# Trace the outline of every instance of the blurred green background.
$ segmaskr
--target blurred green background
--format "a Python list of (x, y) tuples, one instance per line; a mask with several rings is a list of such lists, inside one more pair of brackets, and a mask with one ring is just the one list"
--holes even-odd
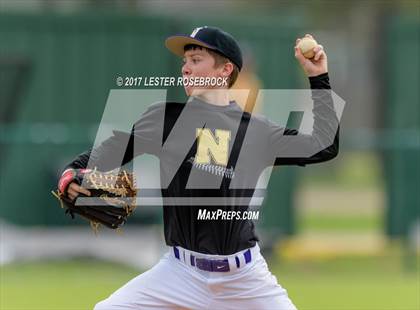
[[(59, 260), (54, 258), (26, 259), (33, 250), (22, 246), (10, 256), (7, 252), (19, 245), (8, 239), (10, 226), (23, 238), (37, 229), (53, 233), (58, 229), (77, 230), (83, 222), (69, 220), (48, 192), (54, 188), (62, 166), (93, 143), (110, 89), (116, 88), (116, 76), (178, 76), (180, 62), (163, 47), (163, 40), (170, 34), (188, 32), (196, 26), (216, 25), (232, 33), (246, 50), (252, 67), (263, 88), (273, 89), (306, 88), (307, 82), (293, 57), (292, 49), (296, 37), (311, 33), (326, 47), (333, 90), (347, 102), (341, 123), (340, 155), (330, 162), (303, 168), (283, 167), (273, 172), (261, 219), (257, 222), (262, 245), (272, 271), (300, 309), (420, 309), (420, 127), (420, 6), (418, 1), (176, 1), (18, 0), (2, 0), (0, 4), (0, 234), (0, 309), (88, 309), (139, 273), (139, 269), (79, 255), (69, 255)], [(136, 213), (129, 226), (152, 227), (161, 223), (161, 210), (146, 207)], [(169, 99), (185, 100), (181, 89), (169, 89)]]

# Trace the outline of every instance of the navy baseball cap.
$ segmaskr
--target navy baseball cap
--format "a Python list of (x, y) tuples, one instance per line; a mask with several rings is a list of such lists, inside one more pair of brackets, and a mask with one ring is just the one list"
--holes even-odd
[(231, 61), (241, 70), (243, 62), (242, 58), (242, 54), (238, 44), (234, 38), (228, 33), (216, 27), (204, 26), (193, 29), (195, 30), (189, 35), (176, 35), (168, 37), (165, 42), (165, 46), (172, 52), (180, 57), (184, 57), (184, 48), (186, 45), (193, 44), (201, 46), (215, 51), (227, 58)]

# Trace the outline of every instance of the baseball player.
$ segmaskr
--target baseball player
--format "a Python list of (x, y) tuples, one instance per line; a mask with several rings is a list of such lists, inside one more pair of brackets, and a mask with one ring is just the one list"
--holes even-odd
[[(270, 272), (260, 252), (253, 222), (240, 217), (199, 219), (198, 215), (205, 210), (211, 213), (219, 209), (240, 214), (248, 209), (260, 174), (265, 168), (276, 165), (304, 165), (330, 160), (338, 154), (338, 121), (331, 96), (327, 65), (327, 55), (320, 44), (314, 49), (315, 55), (312, 59), (306, 59), (295, 45), (295, 56), (308, 77), (312, 93), (314, 119), (313, 134), (307, 135), (278, 125), (261, 116), (255, 116), (243, 111), (234, 101), (229, 101), (228, 90), (234, 83), (242, 67), (241, 51), (235, 39), (229, 34), (218, 28), (205, 26), (197, 28), (189, 35), (177, 35), (167, 38), (165, 45), (172, 52), (183, 59), (182, 76), (187, 79), (201, 77), (220, 78), (226, 85), (184, 86), (189, 99), (186, 103), (167, 102), (152, 104), (134, 125), (128, 143), (119, 143), (117, 133), (107, 139), (98, 147), (81, 154), (67, 166), (59, 183), (60, 190), (73, 200), (80, 194), (89, 195), (90, 192), (72, 179), (72, 170), (86, 168), (89, 160), (94, 160), (98, 169), (105, 171), (129, 162), (136, 156), (146, 153), (159, 157), (163, 201), (164, 233), (168, 252), (153, 268), (133, 279), (95, 306), (95, 310), (138, 309), (278, 309), (289, 310), (296, 309), (285, 290)], [(121, 153), (120, 147), (128, 150), (120, 161), (110, 159), (110, 154)]]

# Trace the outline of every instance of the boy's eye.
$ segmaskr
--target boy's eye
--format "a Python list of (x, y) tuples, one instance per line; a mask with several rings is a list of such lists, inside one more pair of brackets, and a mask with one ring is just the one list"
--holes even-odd
[[(201, 61), (201, 59), (196, 57), (197, 58), (190, 58), (190, 61), (194, 64), (195, 64)], [(182, 65), (185, 65), (187, 63), (187, 59), (185, 58), (183, 58), (182, 61)]]

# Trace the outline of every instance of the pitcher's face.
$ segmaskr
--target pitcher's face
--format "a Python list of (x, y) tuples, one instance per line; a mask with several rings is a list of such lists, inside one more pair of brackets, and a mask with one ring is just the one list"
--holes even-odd
[[(223, 66), (215, 67), (215, 60), (211, 54), (207, 50), (203, 48), (204, 49), (195, 49), (186, 51), (184, 54), (182, 70), (182, 74), (183, 78), (210, 77), (216, 77), (216, 78), (225, 76)], [(190, 85), (185, 85), (184, 88), (188, 96), (195, 95), (199, 95), (207, 89), (220, 88), (216, 86), (208, 86), (202, 87)]]

